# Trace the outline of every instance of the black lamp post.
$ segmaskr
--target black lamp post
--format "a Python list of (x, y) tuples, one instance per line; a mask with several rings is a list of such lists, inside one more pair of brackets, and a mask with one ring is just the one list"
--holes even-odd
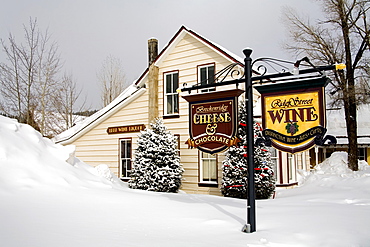
[(244, 232), (251, 233), (256, 231), (256, 225), (255, 202), (255, 194), (254, 171), (254, 144), (253, 121), (253, 97), (252, 78), (251, 80), (252, 72), (252, 60), (250, 56), (253, 50), (249, 49), (244, 49), (243, 52), (245, 56), (244, 63), (245, 61), (245, 84), (246, 100), (247, 124), (247, 138), (246, 142), (247, 150), (248, 182), (247, 201), (247, 220), (242, 230)]

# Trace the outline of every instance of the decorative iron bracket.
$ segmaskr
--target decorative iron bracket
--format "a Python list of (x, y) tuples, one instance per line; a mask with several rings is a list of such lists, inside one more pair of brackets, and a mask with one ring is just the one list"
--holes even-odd
[(317, 135), (314, 140), (316, 145), (321, 146), (327, 145), (324, 143), (329, 142), (326, 144), (332, 145), (333, 143), (333, 145), (337, 144), (337, 140), (334, 136), (330, 135), (326, 135), (325, 137), (326, 130), (325, 128), (325, 132), (321, 135)]
[(244, 77), (244, 65), (239, 63), (233, 63), (231, 64), (230, 64), (215, 74), (215, 79), (214, 83), (220, 83), (224, 81), (229, 76), (233, 79), (240, 79)]
[[(252, 84), (272, 83), (290, 80), (294, 79), (296, 75), (301, 79), (318, 77), (324, 75), (323, 71), (332, 70), (343, 70), (346, 66), (342, 64), (323, 66), (314, 66), (307, 58), (303, 58), (295, 62), (288, 61), (272, 58), (258, 58), (253, 63), (253, 71), (256, 76), (251, 77)], [(234, 63), (227, 66), (216, 74), (215, 75), (214, 81), (205, 83), (204, 84), (198, 83), (188, 88), (186, 83), (183, 84), (183, 87), (178, 89), (180, 93), (186, 91), (190, 93), (193, 90), (212, 88), (219, 86), (232, 85), (246, 82), (245, 75), (238, 66), (245, 67), (239, 63)], [(270, 67), (275, 73), (267, 73)], [(310, 67), (305, 69), (299, 69), (299, 66)], [(232, 80), (224, 81), (229, 76), (231, 76)], [(310, 65), (302, 64), (303, 61)], [(257, 63), (265, 63), (259, 65)], [(290, 68), (289, 65), (293, 65)]]
[[(292, 65), (295, 64), (292, 62), (279, 59), (264, 57), (263, 58), (259, 58), (253, 61), (252, 66), (260, 76), (263, 76), (267, 74), (268, 70), (268, 68), (271, 68), (274, 72), (278, 73), (282, 73), (289, 72), (292, 68), (292, 66), (288, 67), (283, 64), (287, 64)], [(261, 63), (263, 64), (258, 65), (256, 64)], [(293, 75), (292, 72), (291, 75)]]
[[(215, 74), (211, 82), (209, 77), (207, 79), (193, 85), (190, 90), (185, 90), (190, 93), (192, 89), (193, 90), (218, 86), (225, 85), (226, 78), (230, 78), (231, 76), (232, 82), (233, 83), (227, 82), (226, 83), (227, 84), (236, 84), (236, 87), (238, 87), (238, 82), (242, 83), (245, 82), (241, 79), (244, 77), (244, 65), (240, 63), (232, 63), (227, 66)], [(183, 85), (183, 89), (186, 88), (187, 84), (185, 82)], [(182, 88), (181, 91), (183, 91)]]

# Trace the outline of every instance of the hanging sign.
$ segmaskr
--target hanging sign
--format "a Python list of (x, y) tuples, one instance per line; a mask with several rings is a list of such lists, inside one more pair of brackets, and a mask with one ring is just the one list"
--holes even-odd
[(200, 94), (183, 96), (189, 103), (189, 133), (190, 137), (186, 143), (191, 148), (197, 148), (204, 152), (212, 154), (226, 150), (230, 146), (234, 145), (239, 141), (236, 136), (237, 128), (237, 97), (245, 91), (238, 89), (233, 90), (204, 93)]
[(300, 80), (291, 82), (271, 84), (254, 87), (261, 93), (262, 101), (262, 114), (263, 134), (266, 139), (270, 139), (272, 146), (279, 150), (291, 153), (301, 152), (310, 148), (321, 140), (324, 136), (326, 132), (325, 105), (325, 87), (330, 80), (324, 77), (307, 80)]
[(144, 124), (141, 124), (137, 125), (128, 125), (124, 126), (108, 127), (106, 131), (107, 131), (108, 134), (115, 134), (128, 133), (137, 132), (141, 131), (145, 129), (145, 125)]

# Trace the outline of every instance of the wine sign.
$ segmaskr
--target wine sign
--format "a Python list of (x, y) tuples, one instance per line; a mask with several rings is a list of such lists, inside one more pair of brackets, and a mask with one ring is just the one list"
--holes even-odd
[(262, 114), (263, 134), (266, 139), (271, 139), (272, 146), (279, 150), (291, 153), (301, 152), (310, 148), (318, 142), (318, 139), (322, 139), (326, 133), (325, 104), (325, 98), (324, 89), (327, 84), (329, 79), (325, 78), (315, 78), (317, 79), (302, 80), (285, 83), (270, 84), (261, 86), (254, 86), (262, 94)]

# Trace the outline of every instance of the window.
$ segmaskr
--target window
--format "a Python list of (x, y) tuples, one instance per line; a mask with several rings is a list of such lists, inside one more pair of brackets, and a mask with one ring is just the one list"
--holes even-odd
[(131, 139), (120, 139), (120, 170), (121, 172), (120, 177), (124, 179), (129, 179), (131, 171), (132, 166), (131, 155), (132, 150)]
[(164, 115), (171, 115), (178, 114), (179, 112), (179, 96), (177, 92), (176, 91), (179, 87), (179, 83), (178, 72), (172, 72), (168, 73), (164, 73), (164, 83), (165, 87), (164, 92)]
[(364, 148), (358, 148), (358, 159), (361, 160), (366, 160), (366, 149)]
[(289, 182), (295, 181), (296, 166), (295, 165), (296, 161), (295, 163), (295, 155), (293, 154), (288, 153), (288, 166), (289, 178)]
[(278, 156), (278, 152), (275, 148), (271, 147), (269, 147), (269, 150), (271, 154), (272, 168), (274, 171), (274, 176), (277, 181), (277, 177), (278, 169), (277, 171), (278, 165), (278, 160), (279, 160)]
[[(213, 64), (209, 65), (198, 66), (198, 82), (200, 85), (204, 85), (214, 83), (215, 79), (215, 65)], [(201, 92), (206, 92), (215, 91), (215, 88), (210, 88), (206, 89), (202, 89)]]
[(217, 167), (217, 162), (216, 155), (208, 154), (209, 153), (200, 152), (200, 183), (204, 183), (217, 184), (217, 172), (218, 174)]

